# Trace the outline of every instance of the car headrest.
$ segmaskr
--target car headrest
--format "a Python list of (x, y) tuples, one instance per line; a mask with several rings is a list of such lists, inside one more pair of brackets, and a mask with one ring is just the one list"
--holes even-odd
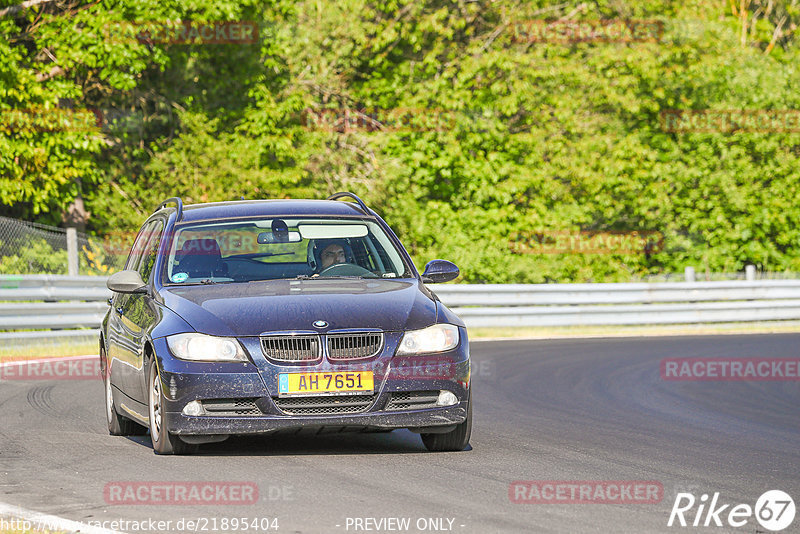
[(204, 238), (202, 239), (193, 239), (185, 241), (181, 249), (178, 254), (181, 258), (188, 256), (207, 256), (213, 259), (221, 259), (221, 252), (218, 242), (212, 238)]

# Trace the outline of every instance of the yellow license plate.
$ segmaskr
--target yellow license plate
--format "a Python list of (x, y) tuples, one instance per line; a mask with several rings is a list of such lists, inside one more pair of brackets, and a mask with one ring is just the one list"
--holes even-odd
[(300, 373), (279, 373), (279, 396), (298, 395), (331, 394), (347, 394), (374, 393), (374, 387), (373, 373), (369, 371), (361, 371), (357, 372), (322, 372)]

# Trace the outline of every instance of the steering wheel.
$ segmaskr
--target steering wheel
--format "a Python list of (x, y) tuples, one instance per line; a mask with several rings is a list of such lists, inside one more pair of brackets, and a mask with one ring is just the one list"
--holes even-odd
[(320, 276), (361, 276), (377, 278), (377, 275), (367, 269), (355, 264), (347, 263), (340, 263), (338, 264), (331, 265), (321, 270), (318, 274)]

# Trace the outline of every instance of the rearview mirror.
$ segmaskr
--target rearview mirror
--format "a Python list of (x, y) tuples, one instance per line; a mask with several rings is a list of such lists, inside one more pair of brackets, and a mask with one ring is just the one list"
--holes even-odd
[(123, 270), (111, 275), (107, 281), (107, 286), (111, 291), (119, 293), (146, 293), (146, 284), (142, 279), (137, 270)]
[(329, 239), (336, 238), (340, 239), (347, 238), (356, 238), (368, 236), (369, 231), (366, 224), (321, 224), (305, 223), (298, 225), (298, 230), (304, 239)]
[(422, 275), (422, 281), (425, 283), (442, 283), (450, 281), (458, 277), (460, 272), (457, 266), (453, 263), (445, 260), (436, 259), (427, 263), (423, 274)]
[(296, 231), (286, 231), (285, 233), (263, 232), (258, 234), (257, 239), (258, 244), (270, 244), (293, 243), (297, 243), (303, 240), (302, 239), (300, 233)]

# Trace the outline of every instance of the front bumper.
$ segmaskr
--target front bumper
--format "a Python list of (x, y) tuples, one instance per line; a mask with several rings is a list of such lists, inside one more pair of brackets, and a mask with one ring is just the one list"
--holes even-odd
[[(462, 332), (462, 343), (454, 350), (428, 357), (418, 357), (409, 365), (409, 359), (392, 357), (397, 340), (387, 343), (387, 351), (369, 364), (375, 379), (375, 391), (368, 405), (356, 413), (340, 413), (293, 415), (278, 407), (277, 376), (280, 372), (350, 370), (348, 365), (321, 362), (318, 366), (303, 367), (280, 365), (267, 361), (261, 353), (257, 338), (240, 340), (251, 357), (252, 362), (210, 363), (186, 362), (172, 357), (163, 338), (154, 340), (164, 395), (164, 419), (169, 432), (180, 435), (226, 435), (267, 434), (306, 428), (315, 432), (331, 432), (385, 430), (405, 428), (420, 429), (455, 425), (466, 421), (470, 384), (470, 364), (466, 332)], [(429, 406), (406, 409), (387, 409), (394, 394), (404, 392), (429, 392), (443, 390), (454, 393), (458, 403), (448, 407)], [(239, 400), (254, 404), (257, 409), (245, 415), (225, 413), (195, 416), (183, 415), (182, 410), (191, 401), (215, 401), (220, 399), (228, 401)]]
[(466, 401), (450, 407), (414, 411), (380, 412), (367, 412), (355, 414), (322, 416), (244, 416), (240, 417), (224, 416), (204, 416), (190, 417), (177, 412), (166, 412), (167, 427), (171, 433), (182, 435), (229, 435), (266, 434), (307, 429), (316, 433), (331, 432), (385, 430), (404, 428), (418, 429), (452, 425), (464, 422), (467, 414), (467, 406)]

